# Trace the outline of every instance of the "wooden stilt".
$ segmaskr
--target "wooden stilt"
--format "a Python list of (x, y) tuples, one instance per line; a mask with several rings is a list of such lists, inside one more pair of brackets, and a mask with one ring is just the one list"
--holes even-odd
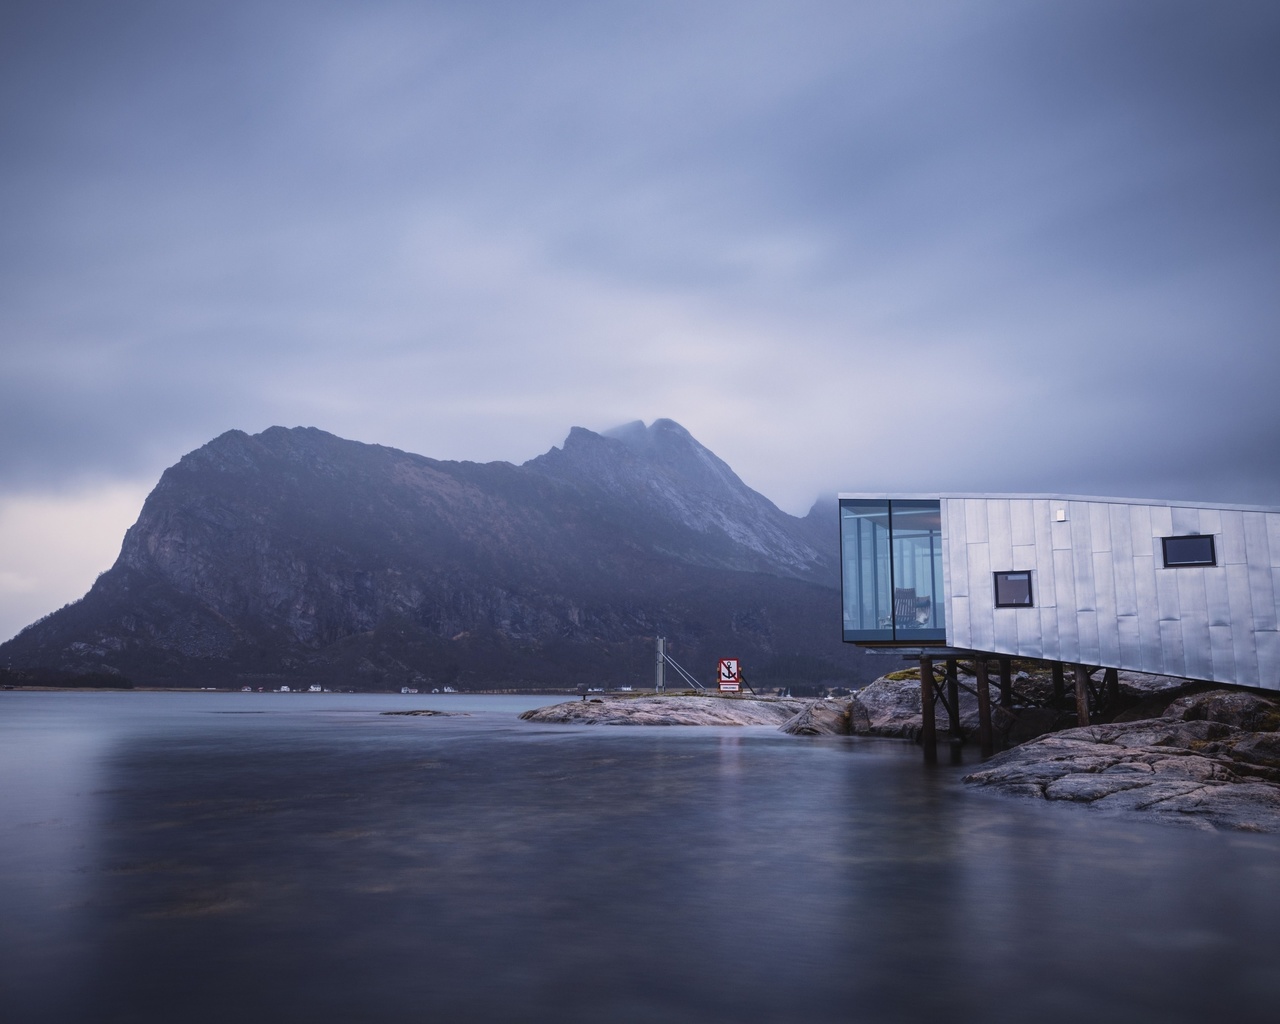
[(961, 741), (961, 727), (959, 711), (959, 692), (957, 658), (946, 658), (946, 664), (945, 674), (949, 709), (949, 729), (953, 744)]
[(936, 763), (937, 759), (935, 714), (934, 705), (934, 684), (932, 658), (922, 655), (920, 662), (922, 721), (921, 740), (926, 763)]
[(992, 756), (994, 749), (988, 674), (988, 666), (985, 659), (979, 658), (975, 663), (979, 721), (979, 738), (981, 754), (984, 758)]
[(999, 658), (1000, 686), (1000, 705), (1007, 709), (1013, 707), (1012, 693), (1011, 662), (1009, 658)]
[(959, 711), (959, 690), (957, 660), (950, 656), (945, 662), (945, 678), (947, 690), (947, 700), (949, 719), (949, 741), (952, 760), (958, 763), (960, 759), (963, 740)]
[(1065, 699), (1064, 667), (1061, 662), (1055, 661), (1051, 666), (1053, 690), (1055, 702), (1060, 705)]
[(1088, 683), (1089, 679), (1087, 671), (1083, 665), (1075, 665), (1075, 688), (1078, 725), (1085, 726), (1090, 724)]
[(1116, 705), (1119, 699), (1118, 670), (1114, 668), (1105, 669), (1103, 689), (1104, 701), (1108, 710), (1108, 714), (1114, 714)]

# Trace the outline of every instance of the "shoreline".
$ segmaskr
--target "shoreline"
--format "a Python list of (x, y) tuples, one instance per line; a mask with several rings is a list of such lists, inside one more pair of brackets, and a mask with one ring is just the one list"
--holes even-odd
[[(1271, 833), (1280, 832), (1280, 702), (1249, 691), (1211, 687), (1165, 677), (1126, 677), (1130, 706), (1109, 722), (1057, 729), (1062, 716), (1046, 708), (1002, 709), (1000, 735), (1007, 748), (965, 772), (963, 783), (1003, 795), (1085, 805), (1097, 811), (1179, 824), (1196, 828)], [(919, 680), (899, 672), (897, 680), (883, 677), (847, 699), (737, 698), (715, 694), (566, 701), (523, 713), (520, 719), (540, 723), (620, 725), (771, 725), (788, 734), (871, 736), (918, 742), (921, 718)], [(976, 695), (971, 695), (972, 709), (962, 704), (961, 729), (972, 739), (976, 724)]]

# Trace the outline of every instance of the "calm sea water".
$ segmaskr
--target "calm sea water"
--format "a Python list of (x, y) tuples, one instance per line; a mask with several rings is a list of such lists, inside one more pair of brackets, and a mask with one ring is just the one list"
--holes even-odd
[[(546, 698), (239, 694), (77, 694), (0, 692), (0, 1018), (7, 1022), (446, 1021), (680, 1022), (975, 1021), (1274, 1021), (1280, 993), (1280, 839), (1126, 822), (1081, 809), (1004, 799), (963, 790), (955, 765), (926, 770), (915, 747), (894, 741), (789, 738), (767, 729), (531, 726), (515, 716)], [(379, 711), (429, 706), (465, 714), (442, 718), (386, 717)]]

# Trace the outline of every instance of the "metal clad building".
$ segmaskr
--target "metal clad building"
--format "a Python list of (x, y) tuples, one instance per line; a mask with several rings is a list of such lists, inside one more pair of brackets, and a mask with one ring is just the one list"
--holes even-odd
[(847, 495), (840, 495), (844, 640), (872, 646), (938, 646), (1280, 689), (1280, 509), (1048, 495)]

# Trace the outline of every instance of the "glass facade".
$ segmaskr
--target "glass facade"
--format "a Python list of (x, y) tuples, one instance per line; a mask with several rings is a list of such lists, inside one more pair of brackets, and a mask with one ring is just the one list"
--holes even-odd
[(945, 641), (940, 502), (898, 499), (840, 499), (843, 618), (844, 640), (854, 642), (913, 643)]

